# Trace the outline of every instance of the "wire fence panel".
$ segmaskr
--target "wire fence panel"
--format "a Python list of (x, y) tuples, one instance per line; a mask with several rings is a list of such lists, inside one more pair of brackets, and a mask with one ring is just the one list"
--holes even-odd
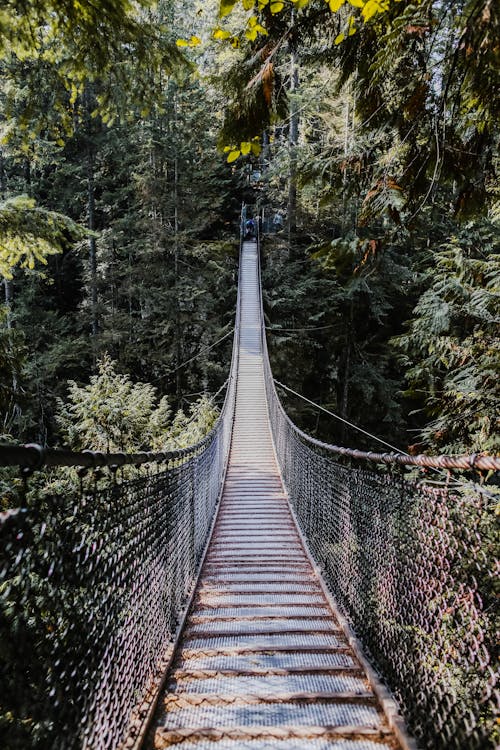
[[(233, 425), (238, 352), (239, 310), (238, 302), (231, 373), (222, 412), (212, 431), (197, 445), (168, 454), (165, 469), (121, 484), (94, 472), (80, 486), (65, 475), (47, 475), (48, 487), (26, 493), (26, 507), (0, 513), (0, 746), (9, 750), (110, 750), (119, 746), (134, 719), (141, 723), (139, 706), (152, 695), (162, 674), (181, 611), (192, 588), (211, 525), (224, 477)], [(28, 484), (44, 485), (37, 474)], [(107, 457), (95, 453), (97, 463)], [(58, 460), (51, 452), (49, 458), (52, 464)], [(64, 455), (65, 466), (72, 459)]]
[(498, 587), (498, 561), (494, 556), (498, 538), (492, 499), (476, 488), (438, 487), (405, 479), (400, 469), (364, 468), (354, 461), (349, 468), (330, 453), (314, 444), (288, 419), (277, 397), (268, 360), (266, 364), (266, 388), (276, 449), (286, 487), (313, 554), (323, 570), (327, 584), (361, 640), (370, 658), (399, 700), (411, 733), (429, 750), (484, 750), (498, 746), (494, 720), (498, 707), (495, 624), (495, 583)]
[(229, 407), (212, 433), (187, 456), (159, 473), (102, 489), (86, 489), (73, 495), (51, 495), (31, 501), (26, 508), (2, 515), (0, 524), (2, 601), (1, 640), (5, 670), (2, 688), (3, 747), (83, 748), (116, 748), (128, 724), (132, 711), (158, 676), (158, 669), (176, 629), (178, 615), (193, 584), (219, 494), (228, 448), (233, 406)]

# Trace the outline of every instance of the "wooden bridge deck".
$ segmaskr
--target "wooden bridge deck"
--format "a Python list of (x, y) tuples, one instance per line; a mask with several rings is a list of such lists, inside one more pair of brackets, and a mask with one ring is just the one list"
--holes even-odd
[(228, 469), (220, 508), (189, 616), (149, 734), (147, 747), (189, 750), (231, 750), (235, 748), (297, 750), (377, 750), (400, 747), (359, 658), (336, 617), (305, 548), (286, 497), (275, 458), (267, 413), (260, 334), (260, 301), (256, 243), (247, 242), (243, 249), (241, 289), (242, 297), (240, 348), (235, 422)]

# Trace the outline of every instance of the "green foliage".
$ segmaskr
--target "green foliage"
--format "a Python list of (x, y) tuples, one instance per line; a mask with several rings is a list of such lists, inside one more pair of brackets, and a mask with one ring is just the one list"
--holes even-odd
[(0, 306), (0, 413), (3, 417), (3, 424), (0, 428), (0, 433), (9, 432), (10, 424), (19, 394), (18, 390), (26, 359), (26, 351), (21, 333), (13, 328), (8, 324), (9, 310), (6, 306)]
[[(112, 0), (106, 3), (75, 3), (70, 0), (57, 0), (47, 3), (36, 0), (9, 0), (0, 13), (0, 69), (2, 76), (0, 95), (2, 106), (1, 140), (15, 157), (35, 161), (63, 146), (83, 121), (90, 130), (89, 120), (98, 117), (109, 123), (116, 119), (132, 120), (138, 109), (144, 115), (156, 105), (162, 89), (162, 76), (190, 69), (189, 65), (174, 43), (164, 23), (163, 11), (147, 2), (132, 3), (128, 0)], [(36, 260), (44, 262), (47, 255), (60, 250), (62, 222), (67, 233), (77, 236), (69, 219), (33, 209), (22, 195), (6, 204), (3, 211), (9, 224), (9, 230), (0, 229), (0, 270), (5, 276), (22, 258), (30, 269)]]
[(191, 407), (190, 418), (186, 417), (183, 411), (178, 411), (170, 427), (171, 411), (166, 396), (157, 403), (154, 386), (144, 383), (132, 383), (128, 375), (115, 372), (115, 363), (106, 354), (98, 363), (97, 374), (91, 376), (89, 385), (82, 387), (70, 381), (68, 400), (65, 404), (60, 403), (57, 419), (65, 444), (76, 450), (88, 449), (106, 452), (135, 452), (143, 450), (164, 450), (191, 445), (199, 440), (209, 432), (216, 418), (217, 411), (208, 397), (204, 397)]
[[(225, 118), (219, 141), (220, 146), (230, 150), (230, 155), (234, 155), (237, 150), (244, 154), (244, 144), (250, 144), (250, 152), (254, 144), (253, 154), (258, 150), (256, 141), (263, 130), (273, 123), (286, 116), (287, 110), (285, 90), (281, 86), (282, 77), (273, 60), (263, 60), (261, 54), (253, 54), (244, 61), (239, 60), (226, 74), (223, 82), (225, 102)], [(239, 153), (234, 158), (238, 158)]]
[[(334, 44), (338, 45), (347, 37), (356, 33), (358, 23), (365, 23), (377, 16), (384, 13), (399, 0), (375, 0), (326, 0), (327, 7), (332, 13), (336, 14), (342, 11), (343, 21), (343, 30), (336, 36)], [(251, 41), (255, 41), (258, 32), (264, 36), (268, 34), (267, 28), (273, 16), (299, 11), (306, 8), (310, 5), (319, 5), (311, 0), (293, 0), (289, 3), (266, 0), (240, 0), (245, 11), (255, 11), (260, 15), (261, 23), (257, 24), (258, 15), (253, 15), (247, 19), (245, 37)], [(219, 17), (223, 18), (228, 15), (240, 4), (239, 0), (220, 0)], [(218, 38), (227, 38), (220, 35)]]
[[(49, 206), (79, 222), (88, 222), (89, 164), (94, 186), (94, 234), (74, 244), (66, 243), (58, 255), (48, 256), (44, 275), (17, 270), (12, 286), (12, 318), (19, 331), (23, 331), (30, 354), (23, 386), (25, 393), (14, 434), (22, 440), (49, 443), (58, 439), (55, 423), (56, 399), (63, 397), (66, 380), (87, 382), (96, 358), (106, 350), (134, 380), (154, 383), (178, 409), (186, 392), (216, 391), (226, 376), (231, 340), (177, 370), (177, 366), (198, 354), (204, 343), (219, 339), (233, 323), (235, 294), (234, 273), (238, 255), (233, 226), (239, 210), (238, 176), (230, 173), (216, 148), (220, 104), (213, 86), (194, 76), (182, 82), (163, 78), (162, 91), (148, 114), (134, 112), (131, 122), (107, 124), (99, 117), (82, 118), (80, 111), (71, 123), (75, 130), (62, 147), (54, 143), (50, 129), (37, 136), (26, 151), (23, 147), (20, 115), (7, 123), (13, 136), (0, 159), (0, 169), (7, 195), (29, 192), (39, 205)], [(42, 113), (50, 114), (53, 102), (47, 82), (39, 81), (39, 96), (30, 99)], [(93, 286), (97, 293), (98, 332), (90, 338)], [(93, 280), (88, 259), (90, 238), (96, 246), (97, 273)], [(98, 106), (99, 82), (88, 88), (90, 110)], [(115, 93), (127, 99), (126, 88)]]
[[(15, 73), (17, 60), (22, 64), (25, 91), (34, 93), (40, 70), (53, 84), (55, 115), (64, 130), (71, 129), (71, 109), (84, 92), (86, 83), (93, 81), (101, 83), (98, 97), (99, 111), (107, 119), (130, 112), (131, 105), (143, 107), (151, 106), (157, 94), (158, 75), (186, 65), (184, 59), (168, 33), (161, 13), (146, 0), (134, 3), (129, 0), (111, 0), (105, 3), (76, 3), (71, 0), (53, 0), (49, 3), (38, 0), (9, 0), (0, 15), (0, 59), (5, 60), (7, 77)], [(25, 103), (24, 127), (25, 131), (33, 111), (29, 95)], [(9, 96), (6, 103), (9, 112), (15, 100)], [(132, 66), (134, 70), (134, 86), (130, 85)], [(125, 89), (129, 93), (126, 100), (123, 95)]]
[[(485, 218), (495, 221), (498, 211), (498, 162), (495, 152), (498, 135), (498, 50), (491, 40), (498, 35), (499, 13), (489, 2), (433, 3), (390, 3), (383, 17), (374, 17), (336, 47), (339, 23), (326, 14), (312, 14), (312, 3), (295, 17), (287, 49), (274, 50), (283, 32), (272, 18), (266, 45), (285, 85), (293, 83), (289, 56), (292, 49), (299, 62), (300, 85), (288, 97), (299, 119), (295, 144), (291, 147), (291, 117), (269, 128), (262, 169), (267, 215), (290, 206), (293, 165), (297, 190), (297, 235), (291, 234), (287, 258), (305, 257), (304, 244), (335, 283), (321, 295), (316, 292), (314, 306), (304, 303), (310, 317), (330, 318), (331, 310), (338, 310), (339, 322), (331, 321), (331, 334), (310, 334), (325, 351), (321, 357), (304, 354), (291, 336), (272, 334), (271, 351), (275, 366), (304, 393), (343, 414), (343, 403), (349, 418), (403, 448), (450, 452), (497, 451), (497, 337), (492, 306), (498, 303), (494, 283), (479, 271), (461, 309), (456, 298), (450, 328), (430, 341), (439, 316), (437, 298), (449, 301), (450, 288), (466, 286), (471, 249), (457, 254), (455, 245), (471, 241), (475, 252), (491, 256), (494, 229), (486, 230)], [(414, 308), (412, 356), (397, 358), (390, 338), (397, 339)], [(299, 278), (292, 271), (289, 281), (295, 291), (280, 292), (288, 300), (314, 279), (310, 265), (305, 264)], [(311, 416), (297, 415), (310, 429), (319, 430)], [(343, 438), (323, 423), (318, 434)], [(409, 384), (405, 399), (399, 391), (407, 375)], [(491, 317), (475, 320), (485, 305)], [(433, 287), (437, 267), (441, 288)], [(279, 315), (273, 317), (274, 326), (280, 326)], [(286, 304), (279, 312), (286, 316)]]
[[(114, 364), (108, 356), (104, 356), (98, 363), (97, 374), (92, 376), (89, 385), (81, 387), (74, 382), (69, 382), (69, 399), (66, 405), (62, 404), (58, 415), (58, 421), (66, 443), (76, 450), (87, 448), (108, 452), (130, 452), (146, 448), (151, 442), (152, 436), (151, 421), (155, 407), (155, 391), (151, 385), (142, 383), (133, 384), (129, 377), (115, 372)], [(155, 415), (154, 429), (161, 433), (165, 429), (169, 411), (161, 404), (161, 413)]]
[(214, 425), (218, 415), (218, 411), (214, 406), (213, 401), (207, 396), (202, 396), (195, 403), (190, 406), (188, 415), (185, 414), (183, 410), (179, 410), (176, 414), (173, 420), (169, 431), (167, 440), (158, 446), (161, 450), (168, 449), (184, 448), (195, 444), (208, 434)]
[(47, 256), (60, 252), (72, 242), (85, 237), (88, 233), (85, 229), (64, 215), (38, 207), (33, 199), (23, 195), (0, 202), (0, 272), (6, 279), (12, 279), (12, 269), (19, 265), (33, 270), (37, 261), (47, 266)]
[(498, 315), (500, 296), (500, 261), (497, 226), (484, 223), (464, 226), (458, 235), (443, 243), (434, 256), (435, 266), (425, 273), (425, 290), (414, 309), (408, 332), (394, 339), (393, 343), (401, 353), (409, 388), (406, 395), (422, 400), (430, 420), (422, 430), (422, 440), (434, 450), (450, 453), (475, 452), (500, 453), (498, 410), (500, 374), (500, 352), (498, 332)]
[[(367, 255), (367, 244), (353, 238), (333, 241), (321, 249), (315, 247), (315, 259), (291, 262), (275, 248), (268, 250), (264, 268), (265, 306), (270, 322), (269, 344), (273, 370), (276, 378), (341, 416), (391, 441), (404, 441), (402, 408), (396, 393), (401, 384), (395, 361), (387, 342), (394, 325), (394, 318), (400, 319), (407, 307), (400, 281), (408, 277), (404, 253), (394, 251)], [(332, 442), (375, 449), (377, 445), (356, 432), (324, 416), (287, 397), (286, 407), (292, 417), (309, 430)]]

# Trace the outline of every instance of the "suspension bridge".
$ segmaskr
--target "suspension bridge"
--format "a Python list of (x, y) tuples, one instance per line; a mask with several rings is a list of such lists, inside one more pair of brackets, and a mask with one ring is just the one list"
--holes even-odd
[[(33, 746), (58, 750), (159, 750), (166, 747), (182, 750), (291, 750), (486, 749), (495, 746), (495, 715), (498, 697), (494, 657), (493, 500), (484, 486), (419, 475), (419, 467), (490, 471), (500, 468), (500, 459), (481, 456), (431, 458), (369, 453), (326, 445), (302, 433), (287, 416), (277, 396), (267, 353), (262, 309), (258, 242), (242, 242), (233, 355), (223, 410), (213, 430), (196, 446), (168, 453), (108, 454), (46, 450), (37, 446), (0, 448), (2, 465), (22, 465), (26, 484), (24, 505), (1, 515), (2, 559), (0, 569), (5, 700), (1, 708), (5, 748), (30, 747), (25, 738), (35, 738)], [(56, 479), (41, 491), (30, 490), (43, 466), (80, 466), (80, 488), (70, 476)], [(147, 466), (147, 473), (120, 482), (120, 466)]]

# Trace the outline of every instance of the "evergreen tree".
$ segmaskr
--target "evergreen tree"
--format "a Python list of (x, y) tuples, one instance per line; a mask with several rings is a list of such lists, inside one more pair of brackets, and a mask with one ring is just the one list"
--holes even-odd
[[(154, 382), (165, 393), (174, 393), (176, 406), (185, 405), (184, 392), (217, 390), (227, 373), (230, 340), (207, 356), (199, 354), (229, 331), (234, 314), (236, 245), (225, 241), (226, 226), (234, 239), (234, 220), (239, 210), (237, 180), (216, 150), (218, 98), (212, 84), (190, 75), (186, 62), (182, 82), (169, 77), (170, 68), (150, 68), (150, 90), (157, 92), (148, 109), (139, 111), (128, 94), (130, 88), (140, 88), (144, 71), (127, 60), (121, 85), (113, 90), (113, 98), (128, 105), (122, 121), (110, 122), (102, 80), (89, 74), (72, 102), (71, 128), (61, 141), (47, 114), (60, 92), (51, 86), (51, 77), (39, 82), (41, 96), (34, 100), (29, 82), (20, 83), (24, 65), (13, 59), (3, 91), (5, 145), (2, 156), (2, 184), (10, 216), (16, 205), (19, 222), (7, 224), (19, 243), (31, 227), (25, 212), (42, 217), (33, 248), (23, 243), (27, 264), (32, 264), (35, 250), (46, 264), (44, 272), (18, 270), (8, 287), (10, 322), (25, 339), (30, 355), (18, 387), (24, 394), (13, 431), (20, 439), (50, 442), (58, 436), (55, 421), (57, 399), (65, 397), (65, 380), (86, 381), (101, 353), (108, 351), (135, 378)], [(169, 44), (185, 32), (186, 18), (168, 3), (154, 11)], [(29, 64), (40, 73), (51, 63), (34, 55)], [(38, 249), (47, 234), (47, 216), (52, 222), (51, 244)], [(30, 194), (22, 206), (15, 196), (21, 192)], [(163, 22), (180, 27), (167, 35)], [(34, 201), (60, 213), (34, 207)], [(86, 238), (79, 225), (91, 229)], [(26, 105), (38, 100), (38, 108)]]
[(205, 397), (192, 407), (190, 417), (186, 418), (183, 411), (178, 411), (171, 425), (171, 411), (166, 396), (157, 401), (155, 388), (147, 383), (133, 383), (129, 376), (116, 372), (116, 365), (106, 354), (98, 363), (97, 374), (91, 376), (89, 385), (83, 386), (70, 381), (68, 401), (59, 403), (57, 419), (65, 445), (75, 450), (89, 449), (98, 451), (130, 453), (147, 450), (167, 450), (195, 443), (211, 430), (217, 413), (209, 399)]
[[(403, 429), (422, 430), (429, 448), (491, 451), (496, 395), (486, 396), (480, 411), (487, 428), (467, 430), (457, 415), (457, 433), (463, 440), (455, 440), (452, 424), (459, 401), (448, 395), (449, 402), (429, 399), (427, 387), (408, 389), (402, 402), (400, 390), (411, 361), (431, 378), (441, 378), (439, 359), (424, 358), (425, 345), (419, 350), (413, 335), (412, 357), (396, 362), (390, 340), (402, 333), (402, 322), (416, 312), (409, 331), (426, 328), (432, 315), (423, 279), (433, 277), (436, 264), (454, 279), (468, 273), (465, 257), (445, 264), (440, 248), (451, 248), (464, 232), (477, 237), (476, 250), (489, 256), (488, 278), (495, 275), (498, 261), (481, 226), (485, 214), (496, 215), (494, 144), (498, 137), (498, 69), (494, 41), (499, 25), (498, 11), (489, 3), (464, 3), (386, 3), (374, 13), (370, 3), (302, 3), (292, 13), (287, 5), (247, 4), (248, 14), (239, 17), (242, 43), (231, 79), (234, 91), (258, 98), (254, 107), (243, 110), (230, 101), (224, 133), (227, 143), (238, 143), (235, 130), (247, 139), (263, 130), (263, 166), (266, 215), (271, 216), (277, 207), (291, 209), (286, 178), (290, 132), (296, 107), (302, 123), (296, 145), (298, 197), (297, 233), (290, 237), (289, 255), (305, 261), (311, 253), (334, 282), (322, 300), (311, 306), (304, 299), (303, 290), (315, 288), (314, 263), (303, 262), (301, 272), (284, 266), (284, 282), (267, 293), (270, 305), (276, 296), (283, 301), (274, 307), (284, 313), (291, 300), (300, 300), (308, 315), (295, 312), (295, 328), (337, 310), (338, 322), (332, 326), (330, 339), (314, 341), (323, 357), (312, 357), (294, 337), (272, 337), (271, 353), (276, 365), (311, 397), (336, 409), (338, 413), (405, 447), (411, 441)], [(289, 43), (301, 64), (300, 88), (289, 99), (289, 116), (276, 122), (287, 76)], [(474, 352), (478, 370), (490, 373), (495, 339), (491, 332)], [(477, 296), (491, 294), (485, 274), (476, 274)], [(456, 315), (459, 341), (467, 341), (467, 317)], [(254, 13), (264, 30), (255, 35), (248, 33)], [(349, 437), (322, 424), (320, 429), (337, 438)], [(240, 3), (222, 3), (221, 17)], [(407, 377), (415, 386), (419, 376), (411, 369)], [(479, 384), (478, 372), (468, 375)], [(276, 326), (280, 321), (268, 307)]]
[(458, 235), (442, 245), (434, 255), (435, 266), (425, 272), (425, 290), (418, 300), (407, 332), (394, 339), (394, 344), (402, 354), (402, 361), (409, 386), (407, 393), (416, 403), (423, 402), (426, 413), (431, 419), (422, 430), (424, 445), (433, 451), (453, 453), (480, 452), (495, 454), (500, 452), (498, 411), (500, 372), (500, 353), (498, 334), (498, 300), (500, 276), (498, 226), (484, 222), (465, 225)]

